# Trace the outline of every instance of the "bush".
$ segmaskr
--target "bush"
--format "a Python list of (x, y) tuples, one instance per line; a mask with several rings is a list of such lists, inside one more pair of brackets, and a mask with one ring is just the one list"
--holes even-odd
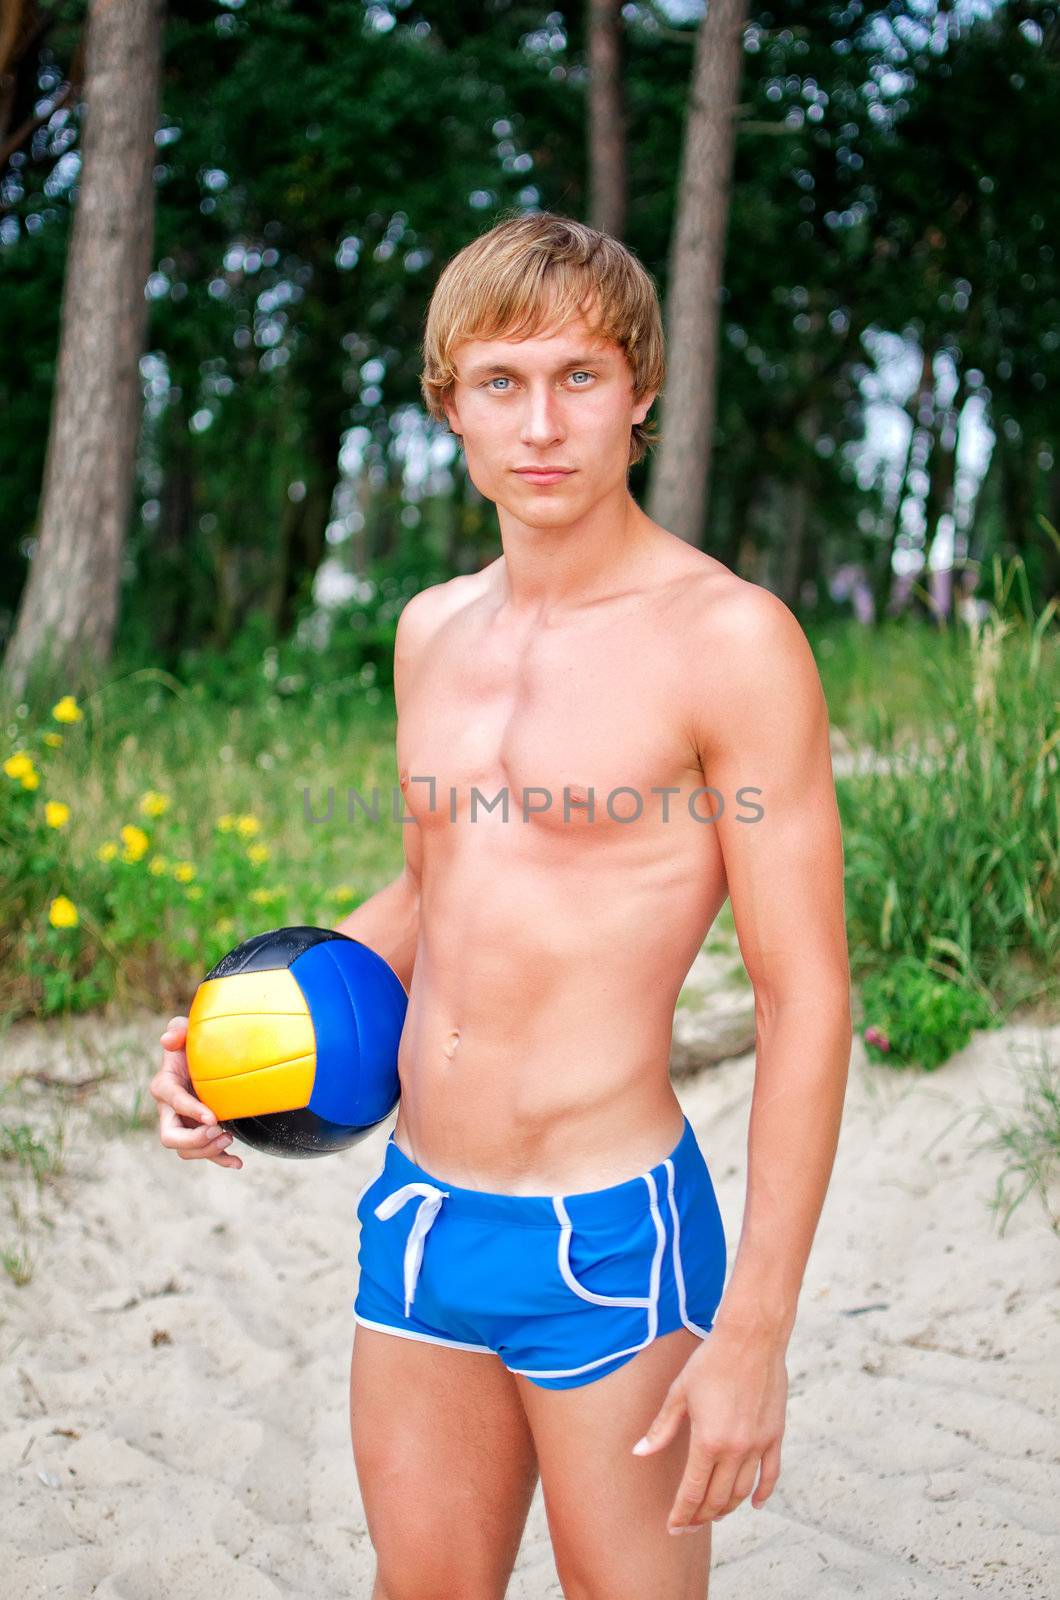
[(865, 1020), (862, 1036), (870, 1058), (898, 1067), (916, 1063), (928, 1071), (936, 1068), (963, 1047), (976, 1029), (993, 1026), (997, 1016), (988, 999), (976, 990), (939, 975), (928, 964), (912, 956), (903, 956), (882, 972), (873, 973), (864, 981), (861, 991)]

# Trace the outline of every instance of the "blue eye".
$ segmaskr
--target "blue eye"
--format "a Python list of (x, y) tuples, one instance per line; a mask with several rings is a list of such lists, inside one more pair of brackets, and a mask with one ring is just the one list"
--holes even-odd
[[(498, 375), (484, 383), (487, 390), (493, 389), (493, 392), (507, 392), (507, 390), (498, 390), (492, 387), (500, 382), (511, 386), (512, 380), (508, 375)], [(596, 374), (586, 369), (576, 369), (568, 374), (568, 378), (585, 378), (591, 380), (595, 380)], [(585, 387), (589, 385), (577, 382), (576, 387)]]

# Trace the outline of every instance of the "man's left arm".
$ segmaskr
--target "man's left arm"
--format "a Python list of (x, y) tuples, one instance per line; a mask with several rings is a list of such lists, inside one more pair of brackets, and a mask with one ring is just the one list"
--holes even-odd
[(747, 1190), (739, 1245), (712, 1331), (677, 1378), (648, 1435), (651, 1449), (668, 1442), (686, 1410), (693, 1426), (689, 1462), (670, 1515), (670, 1526), (693, 1527), (731, 1510), (749, 1494), (760, 1463), (761, 1476), (752, 1504), (762, 1505), (776, 1482), (787, 1392), (784, 1354), (794, 1324), (799, 1293), (834, 1162), (847, 1080), (852, 1033), (843, 886), (843, 852), (829, 745), (827, 707), (809, 643), (788, 607), (766, 590), (747, 584), (704, 613), (702, 638), (695, 650), (690, 723), (705, 780), (724, 800), (711, 796), (739, 945), (755, 995), (756, 1065), (749, 1124)]
[[(697, 734), (704, 779), (725, 797), (718, 828), (737, 937), (755, 998), (756, 1060), (748, 1139), (748, 1182), (741, 1236), (730, 1279), (715, 1323), (762, 1334), (787, 1344), (795, 1320), (797, 1300), (837, 1149), (851, 1046), (850, 984), (844, 910), (842, 842), (829, 745), (827, 706), (809, 643), (787, 606), (765, 590), (755, 589), (738, 599), (724, 625), (728, 646), (716, 662), (717, 690), (700, 707)], [(757, 806), (763, 811), (756, 821), (740, 821)]]

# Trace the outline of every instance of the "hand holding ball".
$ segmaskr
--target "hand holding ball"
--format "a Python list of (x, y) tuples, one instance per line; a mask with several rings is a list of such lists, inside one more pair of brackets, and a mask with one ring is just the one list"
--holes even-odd
[(190, 1008), (186, 1053), (194, 1093), (236, 1137), (261, 1151), (292, 1158), (315, 1157), (347, 1148), (364, 1137), (395, 1108), (401, 1093), (396, 1060), (408, 1002), (403, 985), (385, 960), (362, 943), (331, 929), (291, 926), (255, 936), (234, 948), (209, 972), (197, 990)]

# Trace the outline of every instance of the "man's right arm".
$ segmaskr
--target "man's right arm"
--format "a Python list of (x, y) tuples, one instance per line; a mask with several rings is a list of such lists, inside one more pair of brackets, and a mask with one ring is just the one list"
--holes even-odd
[[(411, 983), (419, 932), (420, 884), (422, 857), (422, 839), (417, 821), (403, 822), (404, 867), (398, 876), (362, 903), (336, 925), (336, 930), (367, 945), (387, 961), (408, 991)], [(419, 592), (408, 601), (399, 616), (395, 639), (394, 662), (394, 693), (398, 717), (426, 645), (446, 613), (448, 584), (438, 584)]]
[[(176, 1150), (181, 1159), (208, 1159), (217, 1165), (242, 1169), (242, 1159), (228, 1149), (233, 1136), (219, 1125), (216, 1115), (193, 1094), (186, 1053), (187, 1016), (172, 1018), (161, 1038), (164, 1061), (148, 1087), (159, 1109), (161, 1144)], [(337, 930), (359, 940), (385, 958), (408, 991), (410, 987), (419, 929), (421, 842), (418, 823), (403, 824), (405, 864), (397, 878), (362, 903), (337, 926)], [(452, 602), (448, 584), (422, 590), (404, 606), (396, 631), (394, 665), (395, 699), (398, 711), (423, 648)]]

